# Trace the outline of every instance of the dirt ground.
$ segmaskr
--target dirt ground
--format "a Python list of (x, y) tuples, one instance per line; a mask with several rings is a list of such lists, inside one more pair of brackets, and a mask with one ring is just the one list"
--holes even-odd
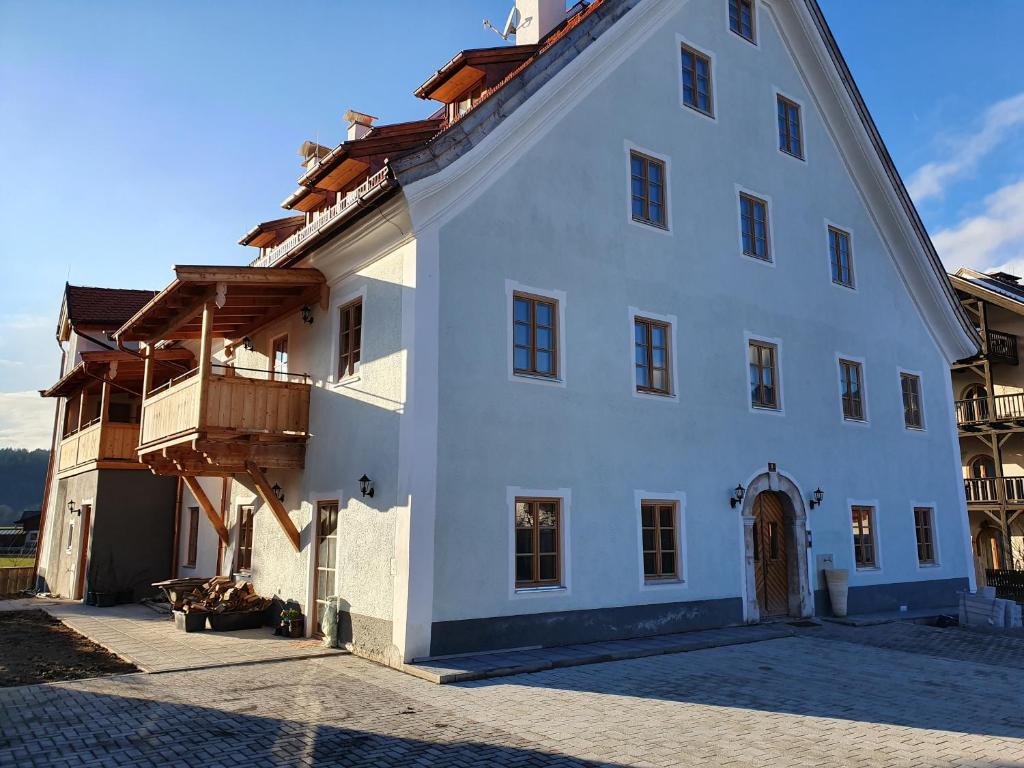
[(0, 687), (5, 687), (71, 680), (139, 671), (135, 666), (110, 653), (41, 610), (0, 612)]

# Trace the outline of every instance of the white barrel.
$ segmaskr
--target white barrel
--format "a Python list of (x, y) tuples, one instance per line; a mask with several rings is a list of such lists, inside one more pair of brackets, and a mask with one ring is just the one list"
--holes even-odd
[(845, 617), (847, 614), (848, 592), (848, 585), (849, 577), (847, 569), (829, 569), (824, 571), (833, 613), (836, 617)]

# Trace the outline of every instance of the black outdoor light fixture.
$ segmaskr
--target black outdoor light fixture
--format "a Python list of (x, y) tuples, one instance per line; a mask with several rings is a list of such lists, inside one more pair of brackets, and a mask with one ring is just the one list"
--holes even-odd
[(284, 502), (284, 495), (283, 490), (279, 484), (275, 483), (271, 489), (279, 502)]
[(245, 336), (242, 341), (242, 345), (245, 351), (253, 351), (254, 347), (251, 337)]
[(67, 505), (68, 507), (69, 512), (74, 512), (75, 508), (75, 503), (73, 500), (69, 500)]
[(307, 325), (312, 325), (314, 321), (312, 308), (308, 305), (304, 305), (300, 310), (303, 322)]
[(363, 497), (374, 497), (374, 489), (371, 481), (365, 473), (359, 480), (360, 490)]
[(731, 508), (735, 508), (738, 504), (742, 502), (745, 494), (745, 488), (740, 484), (733, 490), (733, 494), (730, 500), (730, 504)]
[(820, 506), (823, 500), (824, 494), (822, 490), (818, 487), (813, 493), (813, 498), (809, 501), (809, 505), (810, 509), (814, 509), (815, 507)]

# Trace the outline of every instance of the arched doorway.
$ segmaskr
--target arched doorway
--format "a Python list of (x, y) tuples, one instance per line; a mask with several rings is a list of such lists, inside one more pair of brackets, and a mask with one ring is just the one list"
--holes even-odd
[(1000, 532), (993, 527), (986, 525), (979, 530), (975, 540), (976, 552), (984, 568), (997, 570), (1001, 569), (1002, 538)]
[(994, 461), (990, 455), (978, 455), (968, 462), (969, 479), (976, 481), (968, 484), (969, 501), (997, 501), (995, 479), (997, 475)]
[(815, 614), (808, 567), (806, 511), (801, 493), (793, 481), (781, 473), (773, 471), (757, 476), (748, 484), (743, 502), (742, 518), (745, 558), (745, 618), (748, 623), (755, 623), (764, 618), (783, 616), (809, 617)]
[(964, 389), (962, 398), (963, 413), (960, 415), (963, 420), (970, 422), (978, 422), (987, 420), (988, 416), (988, 391), (984, 384), (973, 384)]

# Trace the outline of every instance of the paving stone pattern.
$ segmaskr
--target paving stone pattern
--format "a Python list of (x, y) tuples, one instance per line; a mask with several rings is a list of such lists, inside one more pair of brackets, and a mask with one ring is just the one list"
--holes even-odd
[(941, 657), (930, 651), (947, 639), (963, 653), (983, 657), (990, 636), (911, 625), (887, 625), (877, 628), (808, 629), (790, 638), (442, 686), (438, 686), (348, 655), (149, 675), (139, 674), (0, 691), (0, 766), (274, 766), (297, 765), (354, 766), (768, 766), (1024, 766), (1024, 639), (1001, 642), (999, 664)]

